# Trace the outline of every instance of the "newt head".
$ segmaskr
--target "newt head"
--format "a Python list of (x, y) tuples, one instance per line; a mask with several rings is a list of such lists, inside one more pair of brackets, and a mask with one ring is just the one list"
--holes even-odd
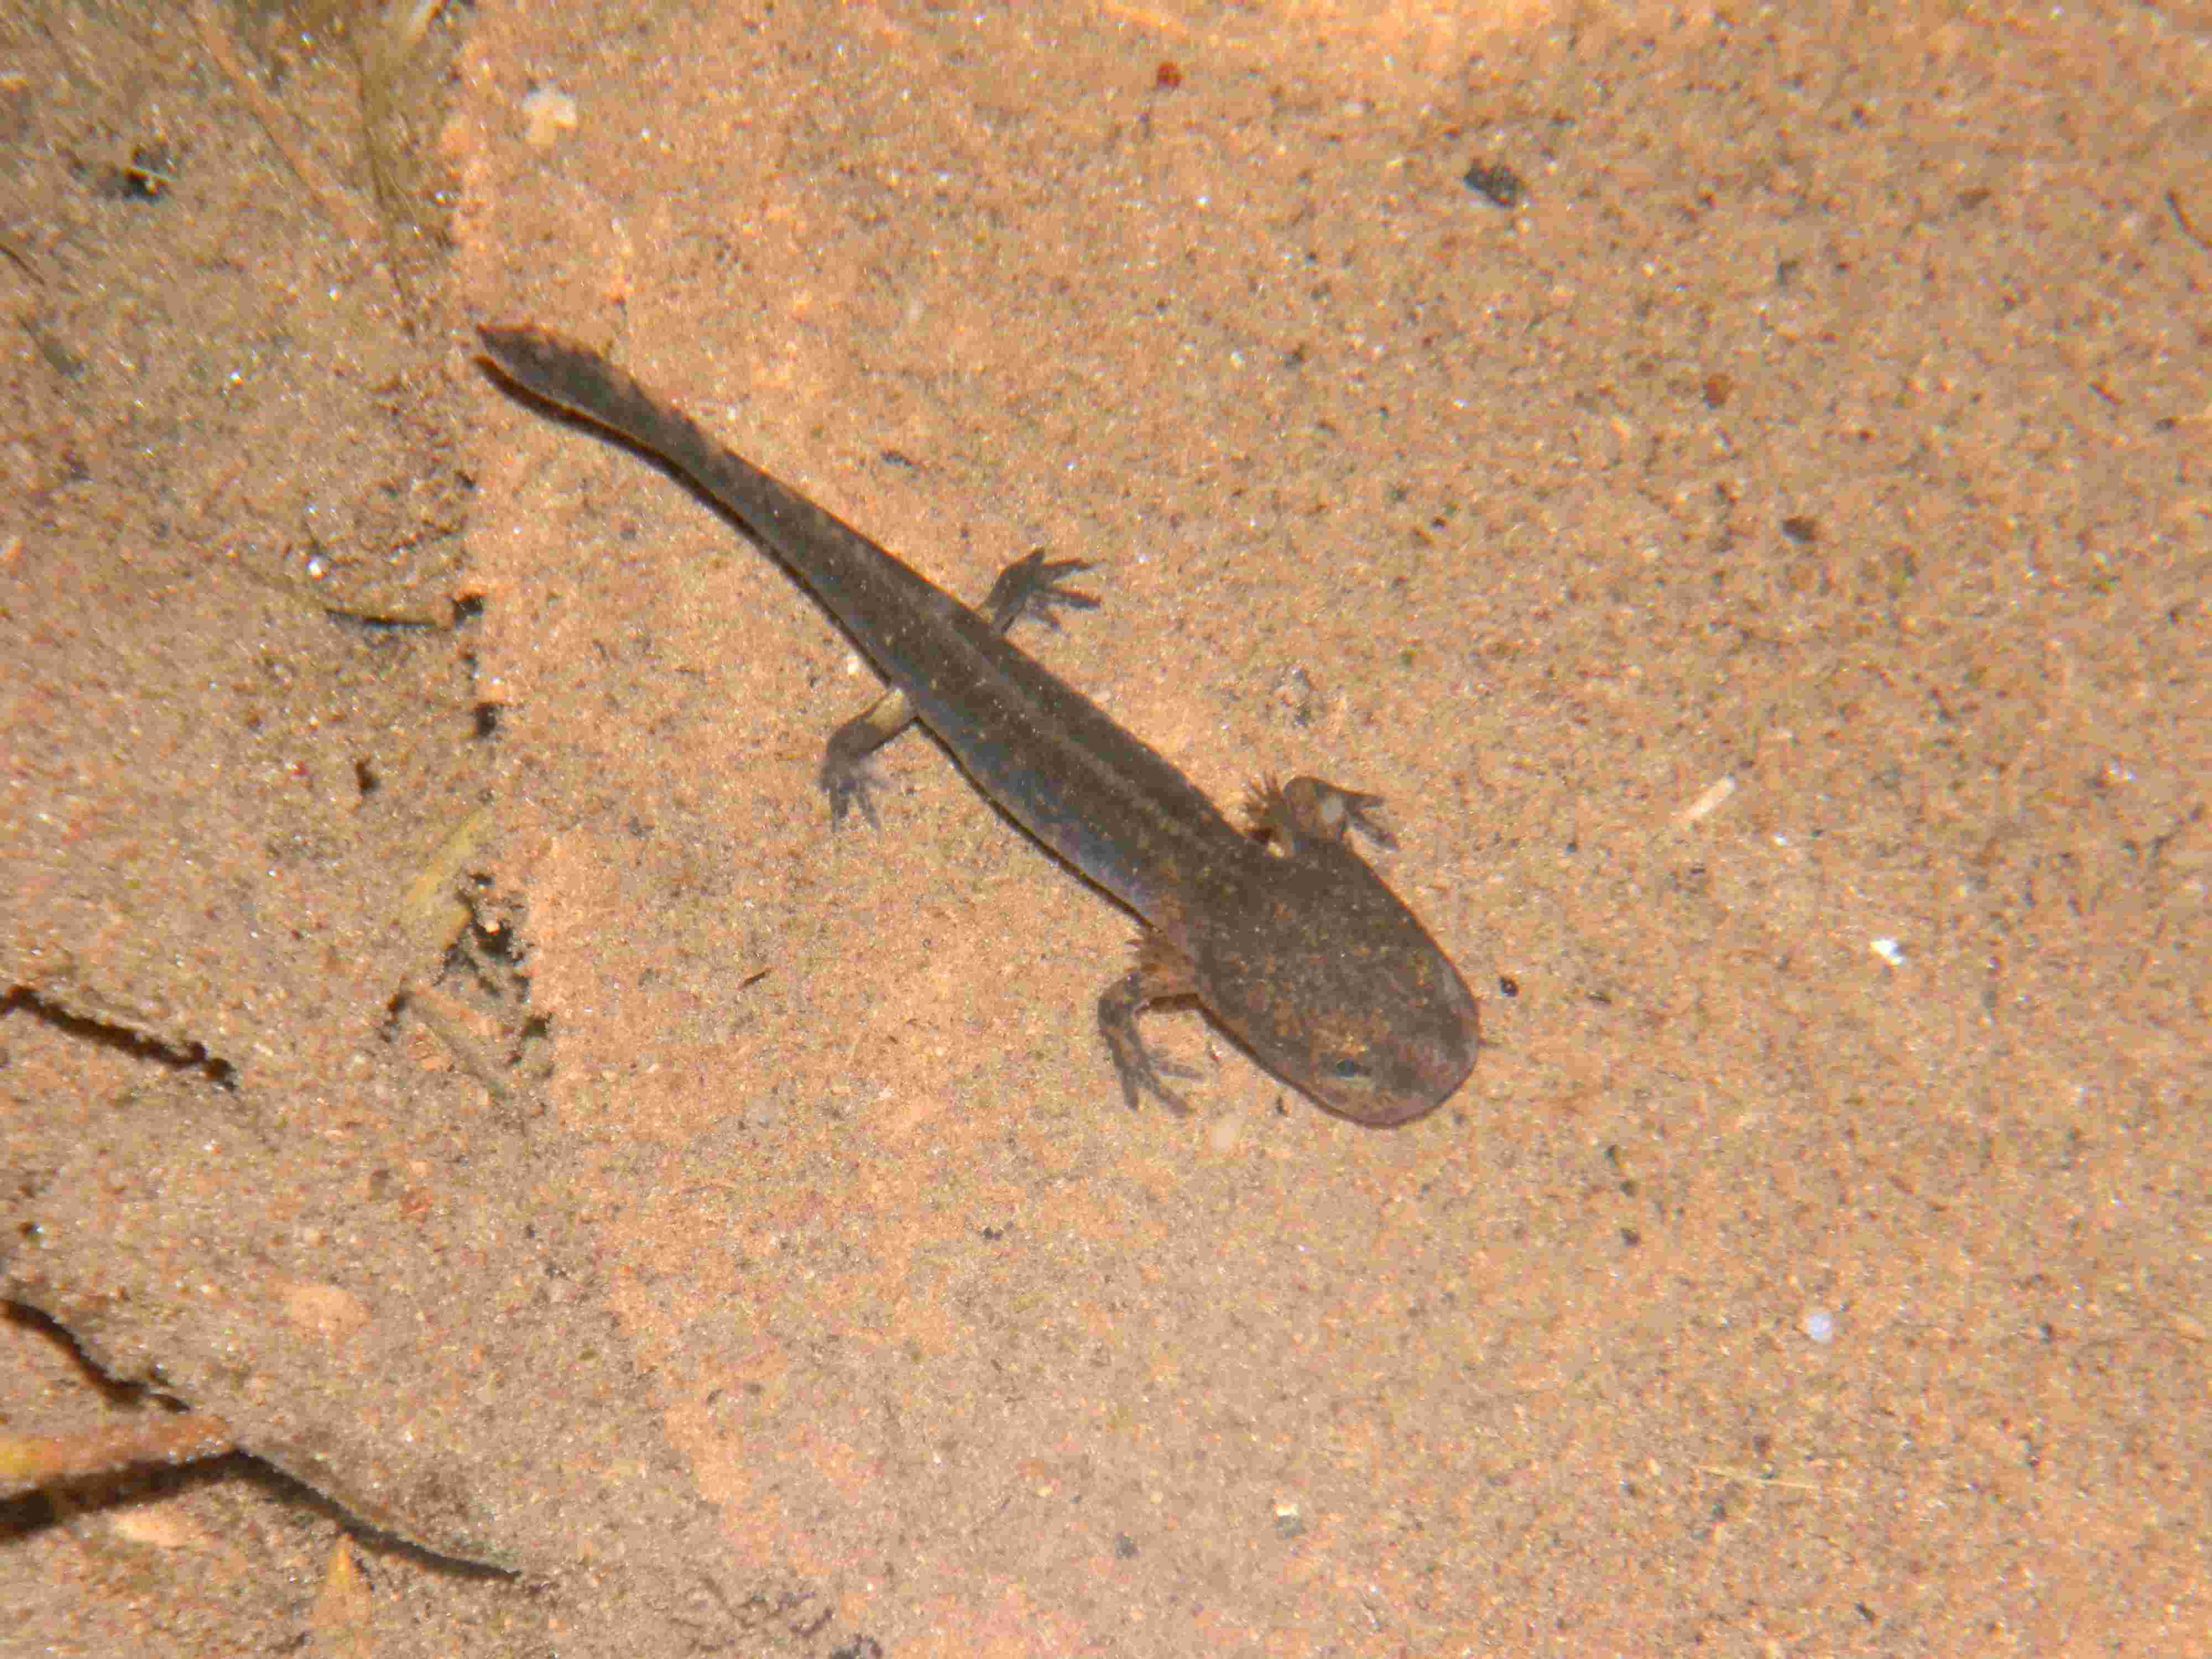
[(1391, 1126), (1422, 1117), (1455, 1094), (1470, 1073), (1480, 1048), (1478, 1005), (1458, 971), (1407, 908), (1346, 842), (1353, 827), (1388, 842), (1371, 811), (1379, 802), (1309, 777), (1285, 785), (1264, 784), (1252, 799), (1253, 855), (1215, 873), (1223, 889), (1182, 911), (1179, 945), (1188, 963), (1190, 988), (1222, 1028), (1263, 1066), (1334, 1114), (1366, 1125)]

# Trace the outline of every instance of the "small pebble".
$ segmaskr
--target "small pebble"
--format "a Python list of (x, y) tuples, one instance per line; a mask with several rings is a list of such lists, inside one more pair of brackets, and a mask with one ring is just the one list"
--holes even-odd
[(1807, 1310), (1801, 1322), (1801, 1328), (1806, 1336), (1816, 1344), (1826, 1345), (1832, 1341), (1834, 1335), (1834, 1318), (1829, 1310), (1818, 1308)]
[(578, 125), (578, 106), (574, 98), (554, 88), (541, 87), (528, 93), (520, 101), (526, 143), (540, 149), (550, 149), (564, 133), (574, 130)]
[(1519, 205), (1527, 193), (1527, 185), (1512, 167), (1502, 161), (1486, 161), (1479, 159), (1471, 162), (1462, 182), (1499, 208), (1510, 210)]

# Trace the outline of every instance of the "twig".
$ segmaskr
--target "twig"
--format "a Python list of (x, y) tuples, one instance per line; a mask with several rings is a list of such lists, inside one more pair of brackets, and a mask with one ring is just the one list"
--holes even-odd
[(1761, 1487), (1779, 1487), (1815, 1492), (1823, 1492), (1824, 1488), (1814, 1483), (1790, 1480), (1755, 1471), (1732, 1468), (1720, 1466), (1692, 1465), (1694, 1471)]
[(15, 1497), (61, 1481), (119, 1472), (134, 1466), (150, 1464), (174, 1466), (227, 1454), (236, 1448), (234, 1434), (224, 1420), (201, 1412), (161, 1418), (125, 1426), (57, 1435), (0, 1437), (0, 1498)]
[(280, 157), (339, 233), (360, 249), (374, 248), (379, 243), (379, 227), (374, 218), (326, 177), (290, 137), (289, 118), (245, 69), (210, 0), (198, 0), (191, 12), (192, 22), (207, 52), (246, 101)]

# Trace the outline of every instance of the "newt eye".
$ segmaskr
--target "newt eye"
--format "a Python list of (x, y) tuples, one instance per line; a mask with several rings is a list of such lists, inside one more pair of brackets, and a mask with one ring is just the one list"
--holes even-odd
[(1371, 1069), (1362, 1060), (1353, 1056), (1343, 1056), (1333, 1061), (1327, 1070), (1331, 1080), (1340, 1082), (1362, 1082), (1369, 1079), (1372, 1076)]

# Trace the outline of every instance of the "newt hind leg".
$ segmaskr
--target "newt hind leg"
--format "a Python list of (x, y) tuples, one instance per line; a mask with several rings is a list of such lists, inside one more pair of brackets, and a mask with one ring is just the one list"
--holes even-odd
[[(880, 825), (872, 795), (879, 786), (872, 763), (874, 752), (900, 734), (916, 717), (904, 693), (895, 689), (885, 692), (869, 709), (839, 726), (826, 744), (817, 780), (829, 798), (833, 826), (840, 824), (855, 806), (872, 828)], [(1102, 603), (1095, 595), (1066, 586), (1066, 579), (1094, 568), (1081, 559), (1049, 560), (1041, 547), (1007, 565), (996, 579), (980, 608), (1002, 635), (1025, 617), (1060, 632), (1060, 611), (1093, 610)]]
[(1065, 586), (1066, 579), (1094, 568), (1091, 562), (1080, 559), (1048, 560), (1045, 549), (1039, 547), (1001, 569), (981, 605), (997, 631), (1007, 634), (1015, 622), (1025, 617), (1041, 623), (1052, 631), (1063, 631), (1059, 611), (1097, 610), (1102, 602), (1096, 595)]

